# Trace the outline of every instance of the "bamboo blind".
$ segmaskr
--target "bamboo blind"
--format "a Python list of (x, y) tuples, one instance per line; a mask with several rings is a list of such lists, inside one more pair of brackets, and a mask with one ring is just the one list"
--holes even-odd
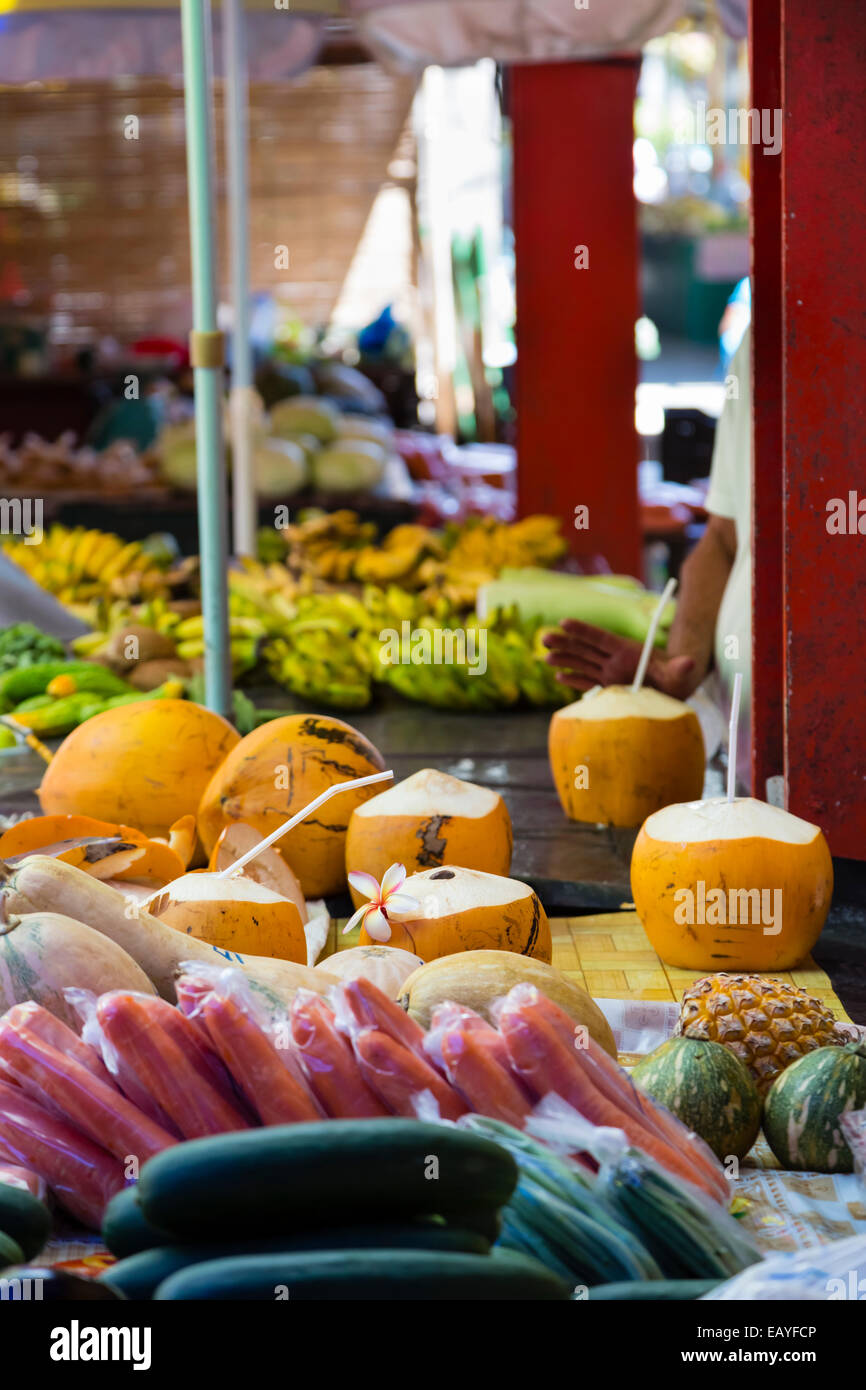
[[(107, 331), (124, 341), (154, 333), (184, 336), (189, 326), (189, 265), (183, 99), (179, 84), (125, 79), (112, 84), (52, 85), (0, 90), (0, 312), (52, 319), (54, 335), (76, 340)], [(250, 93), (250, 216), (252, 290), (276, 289), (306, 323), (326, 323), (407, 119), (415, 81), (389, 74), (371, 62), (313, 69), (290, 84), (252, 86)], [(221, 87), (218, 83), (216, 116), (222, 291), (227, 294)], [(138, 139), (125, 137), (129, 115), (138, 118)], [(288, 247), (288, 269), (278, 267), (277, 247)]]

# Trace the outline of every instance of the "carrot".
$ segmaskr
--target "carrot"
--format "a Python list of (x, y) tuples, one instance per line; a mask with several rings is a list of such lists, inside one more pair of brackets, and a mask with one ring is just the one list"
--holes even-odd
[(499, 1025), (514, 1066), (538, 1100), (550, 1092), (555, 1092), (593, 1125), (622, 1130), (632, 1144), (657, 1161), (662, 1167), (701, 1188), (716, 1201), (721, 1200), (719, 1191), (687, 1157), (625, 1110), (612, 1102), (595, 1086), (586, 1068), (580, 1064), (579, 1054), (565, 1044), (556, 1028), (529, 1006), (506, 1003), (500, 1014)]
[(636, 1088), (627, 1073), (598, 1045), (587, 1031), (577, 1038), (572, 1020), (551, 1000), (534, 987), (520, 986), (520, 1000), (555, 1027), (559, 1036), (577, 1052), (580, 1064), (585, 1067), (594, 1085), (611, 1102), (668, 1144), (688, 1155), (700, 1169), (707, 1181), (715, 1186), (724, 1201), (729, 1197), (728, 1186), (719, 1162), (707, 1145), (672, 1113), (660, 1107)]
[(359, 1030), (353, 1040), (354, 1047), (361, 1073), (371, 1088), (394, 1114), (417, 1119), (415, 1100), (425, 1091), (430, 1092), (438, 1105), (441, 1119), (455, 1120), (467, 1112), (467, 1107), (452, 1087), (426, 1062), (383, 1031), (370, 1028)]
[(399, 1004), (392, 1000), (368, 979), (360, 977), (343, 984), (334, 991), (335, 1009), (338, 1026), (343, 1032), (352, 1031), (351, 1022), (360, 1028), (369, 1028), (381, 1031), (412, 1052), (429, 1067), (429, 1061), (424, 1052), (425, 1033)]
[(490, 1053), (496, 1062), (512, 1076), (510, 1058), (503, 1039), (495, 1027), (469, 1006), (451, 1001), (445, 1001), (434, 1008), (431, 1018), (429, 1031), (425, 1038), (425, 1052), (445, 1070), (441, 1055), (441, 1039), (445, 1031), (457, 1027), (465, 1033), (470, 1032)]
[(93, 1143), (70, 1124), (57, 1118), (15, 1086), (0, 1081), (0, 1142), (19, 1164), (38, 1174), (70, 1214), (92, 1229), (99, 1230), (105, 1207), (112, 1196), (124, 1186), (122, 1165), (101, 1147)]
[(502, 1067), (480, 1033), (472, 1028), (451, 1027), (443, 1033), (441, 1042), (442, 1054), (449, 1079), (473, 1111), (521, 1128), (532, 1107), (523, 1089), (513, 1077), (510, 1070)]
[(365, 1082), (351, 1047), (336, 1026), (333, 1012), (320, 996), (302, 989), (296, 993), (290, 1009), (290, 1032), (304, 1076), (314, 1095), (331, 1118), (383, 1117), (389, 1113)]
[(185, 1051), (152, 1018), (137, 995), (115, 991), (100, 998), (97, 1008), (98, 1020), (106, 1036), (135, 1074), (137, 1081), (166, 1113), (185, 1138), (194, 1138), (250, 1127), (237, 1107), (226, 1100), (212, 1083), (198, 1072)]
[(82, 1133), (121, 1160), (134, 1156), (141, 1162), (177, 1142), (174, 1138), (145, 1115), (114, 1087), (103, 1082), (75, 1060), (45, 1042), (20, 1021), (17, 1026), (7, 1016), (0, 1020), (0, 1059), (3, 1065), (29, 1094), (44, 1095), (65, 1119), (76, 1125)]
[(228, 1071), (215, 1050), (207, 1028), (187, 1016), (178, 1008), (157, 996), (140, 996), (140, 1002), (143, 1013), (172, 1039), (187, 1057), (190, 1065), (203, 1080), (212, 1085), (229, 1105), (237, 1106), (239, 1099)]
[(8, 1010), (4, 1017), (14, 1026), (20, 1023), (25, 1024), (32, 1033), (61, 1052), (73, 1058), (105, 1084), (116, 1088), (116, 1084), (96, 1048), (89, 1045), (71, 1028), (49, 1011), (33, 1001), (27, 1001)]
[(203, 998), (200, 1008), (210, 1037), (219, 1055), (244, 1097), (265, 1125), (288, 1123), (321, 1119), (320, 1112), (308, 1091), (291, 1076), (270, 1041), (258, 1026), (234, 1000), (213, 992)]

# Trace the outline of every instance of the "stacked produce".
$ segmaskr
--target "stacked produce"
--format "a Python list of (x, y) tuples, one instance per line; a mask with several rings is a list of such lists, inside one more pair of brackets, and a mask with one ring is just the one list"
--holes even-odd
[(0, 711), (24, 729), (45, 737), (64, 735), (96, 714), (147, 698), (176, 698), (183, 693), (183, 683), (165, 673), (158, 686), (143, 693), (101, 663), (63, 659), (21, 666), (0, 674)]
[(65, 646), (57, 639), (43, 632), (32, 624), (24, 622), (0, 629), (0, 674), (8, 671), (65, 657)]
[(55, 523), (45, 533), (38, 544), (27, 544), (24, 538), (4, 537), (4, 552), (37, 583), (73, 609), (103, 595), (125, 596), (166, 594), (168, 589), (164, 554), (150, 552), (145, 543), (137, 541), (125, 542), (117, 535), (81, 527), (69, 528)]
[(159, 480), (152, 460), (142, 455), (127, 441), (117, 441), (101, 452), (85, 446), (75, 448), (75, 432), (65, 431), (53, 443), (34, 433), (27, 433), (17, 447), (12, 447), (9, 435), (0, 436), (0, 486), (7, 490), (16, 490), (41, 495), (55, 491), (127, 492), (156, 484)]

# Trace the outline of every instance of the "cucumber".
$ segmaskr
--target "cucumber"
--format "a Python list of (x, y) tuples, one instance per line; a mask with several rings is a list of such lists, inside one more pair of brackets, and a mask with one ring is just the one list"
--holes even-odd
[(21, 1248), (25, 1260), (32, 1259), (44, 1246), (50, 1234), (52, 1223), (47, 1207), (30, 1192), (23, 1189), (0, 1183), (0, 1229), (13, 1239)]
[(590, 1301), (669, 1301), (697, 1300), (718, 1286), (721, 1281), (717, 1279), (696, 1280), (666, 1280), (621, 1282), (599, 1285), (590, 1288), (588, 1292)]
[(20, 1245), (10, 1236), (0, 1230), (0, 1269), (5, 1269), (7, 1266), (21, 1264), (25, 1258)]
[(121, 1261), (98, 1277), (131, 1300), (151, 1300), (157, 1287), (175, 1273), (193, 1265), (247, 1255), (279, 1255), (323, 1250), (354, 1251), (374, 1249), (429, 1251), (486, 1255), (490, 1246), (476, 1233), (443, 1225), (415, 1223), (401, 1226), (379, 1226), (317, 1230), (291, 1237), (285, 1236), (266, 1241), (190, 1246), (170, 1246), (146, 1250)]
[(149, 1223), (141, 1211), (137, 1196), (137, 1184), (132, 1184), (119, 1192), (110, 1200), (103, 1215), (102, 1238), (109, 1251), (120, 1259), (166, 1244), (169, 1238), (166, 1232), (160, 1230)]
[(473, 1206), (477, 1211), (495, 1211), (506, 1203), (516, 1183), (517, 1170), (512, 1156), (490, 1140), (455, 1129), (398, 1118), (354, 1121), (340, 1120), (268, 1127), (193, 1140), (161, 1152), (143, 1166), (137, 1195), (146, 1220), (172, 1233), (175, 1239), (208, 1240), (214, 1231), (249, 1238), (289, 1233), (318, 1224), (347, 1224), (387, 1213), (392, 1220)]
[(520, 1301), (569, 1300), (571, 1289), (537, 1262), (521, 1256), (493, 1258), (468, 1254), (389, 1250), (325, 1251), (292, 1254), (247, 1256), (202, 1263), (173, 1274), (155, 1290), (156, 1301), (198, 1300), (245, 1301), (365, 1301), (450, 1300), (454, 1301), (509, 1300)]

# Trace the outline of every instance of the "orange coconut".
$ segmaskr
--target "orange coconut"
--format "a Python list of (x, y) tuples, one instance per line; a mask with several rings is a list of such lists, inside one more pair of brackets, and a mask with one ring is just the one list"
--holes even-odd
[[(387, 945), (411, 952), (425, 962), (461, 951), (482, 950), (512, 951), (550, 963), (552, 951), (550, 924), (540, 902), (530, 886), (516, 880), (458, 866), (445, 866), (409, 876), (399, 889), (400, 897), (412, 897), (420, 904), (417, 912), (388, 913), (391, 930)], [(360, 945), (375, 944), (362, 926), (359, 938)]]
[(793, 968), (809, 954), (823, 927), (832, 897), (833, 871), (829, 848), (819, 827), (753, 798), (738, 798), (730, 803), (722, 797), (666, 807), (650, 816), (640, 830), (632, 854), (631, 881), (635, 907), (654, 948), (668, 965), (691, 970), (737, 972), (778, 972)]
[(306, 938), (298, 906), (240, 872), (225, 878), (211, 871), (195, 871), (184, 875), (156, 892), (146, 903), (147, 911), (169, 926), (226, 951), (243, 954), (279, 958), (305, 965), (307, 961)]
[[(198, 830), (209, 856), (224, 826), (233, 821), (243, 821), (255, 828), (263, 838), (333, 784), (385, 770), (380, 752), (356, 729), (334, 716), (292, 715), (266, 722), (238, 743), (212, 777), (203, 794), (198, 812)], [(345, 837), (353, 809), (375, 792), (371, 787), (339, 794), (278, 842), (276, 848), (294, 871), (306, 898), (318, 898), (345, 888)]]
[[(499, 793), (431, 769), (424, 769), (357, 806), (349, 822), (346, 844), (346, 872), (362, 870), (381, 880), (390, 863), (403, 863), (409, 873), (453, 863), (492, 874), (507, 875), (510, 869), (513, 838), (510, 815)], [(350, 885), (354, 906), (359, 907), (365, 898)]]
[(646, 686), (633, 693), (628, 686), (595, 687), (575, 702), (554, 712), (549, 725), (549, 757), (554, 782), (566, 816), (576, 821), (625, 827), (639, 826), (648, 815), (666, 805), (699, 797), (704, 786), (705, 752), (699, 720), (689, 705)]

